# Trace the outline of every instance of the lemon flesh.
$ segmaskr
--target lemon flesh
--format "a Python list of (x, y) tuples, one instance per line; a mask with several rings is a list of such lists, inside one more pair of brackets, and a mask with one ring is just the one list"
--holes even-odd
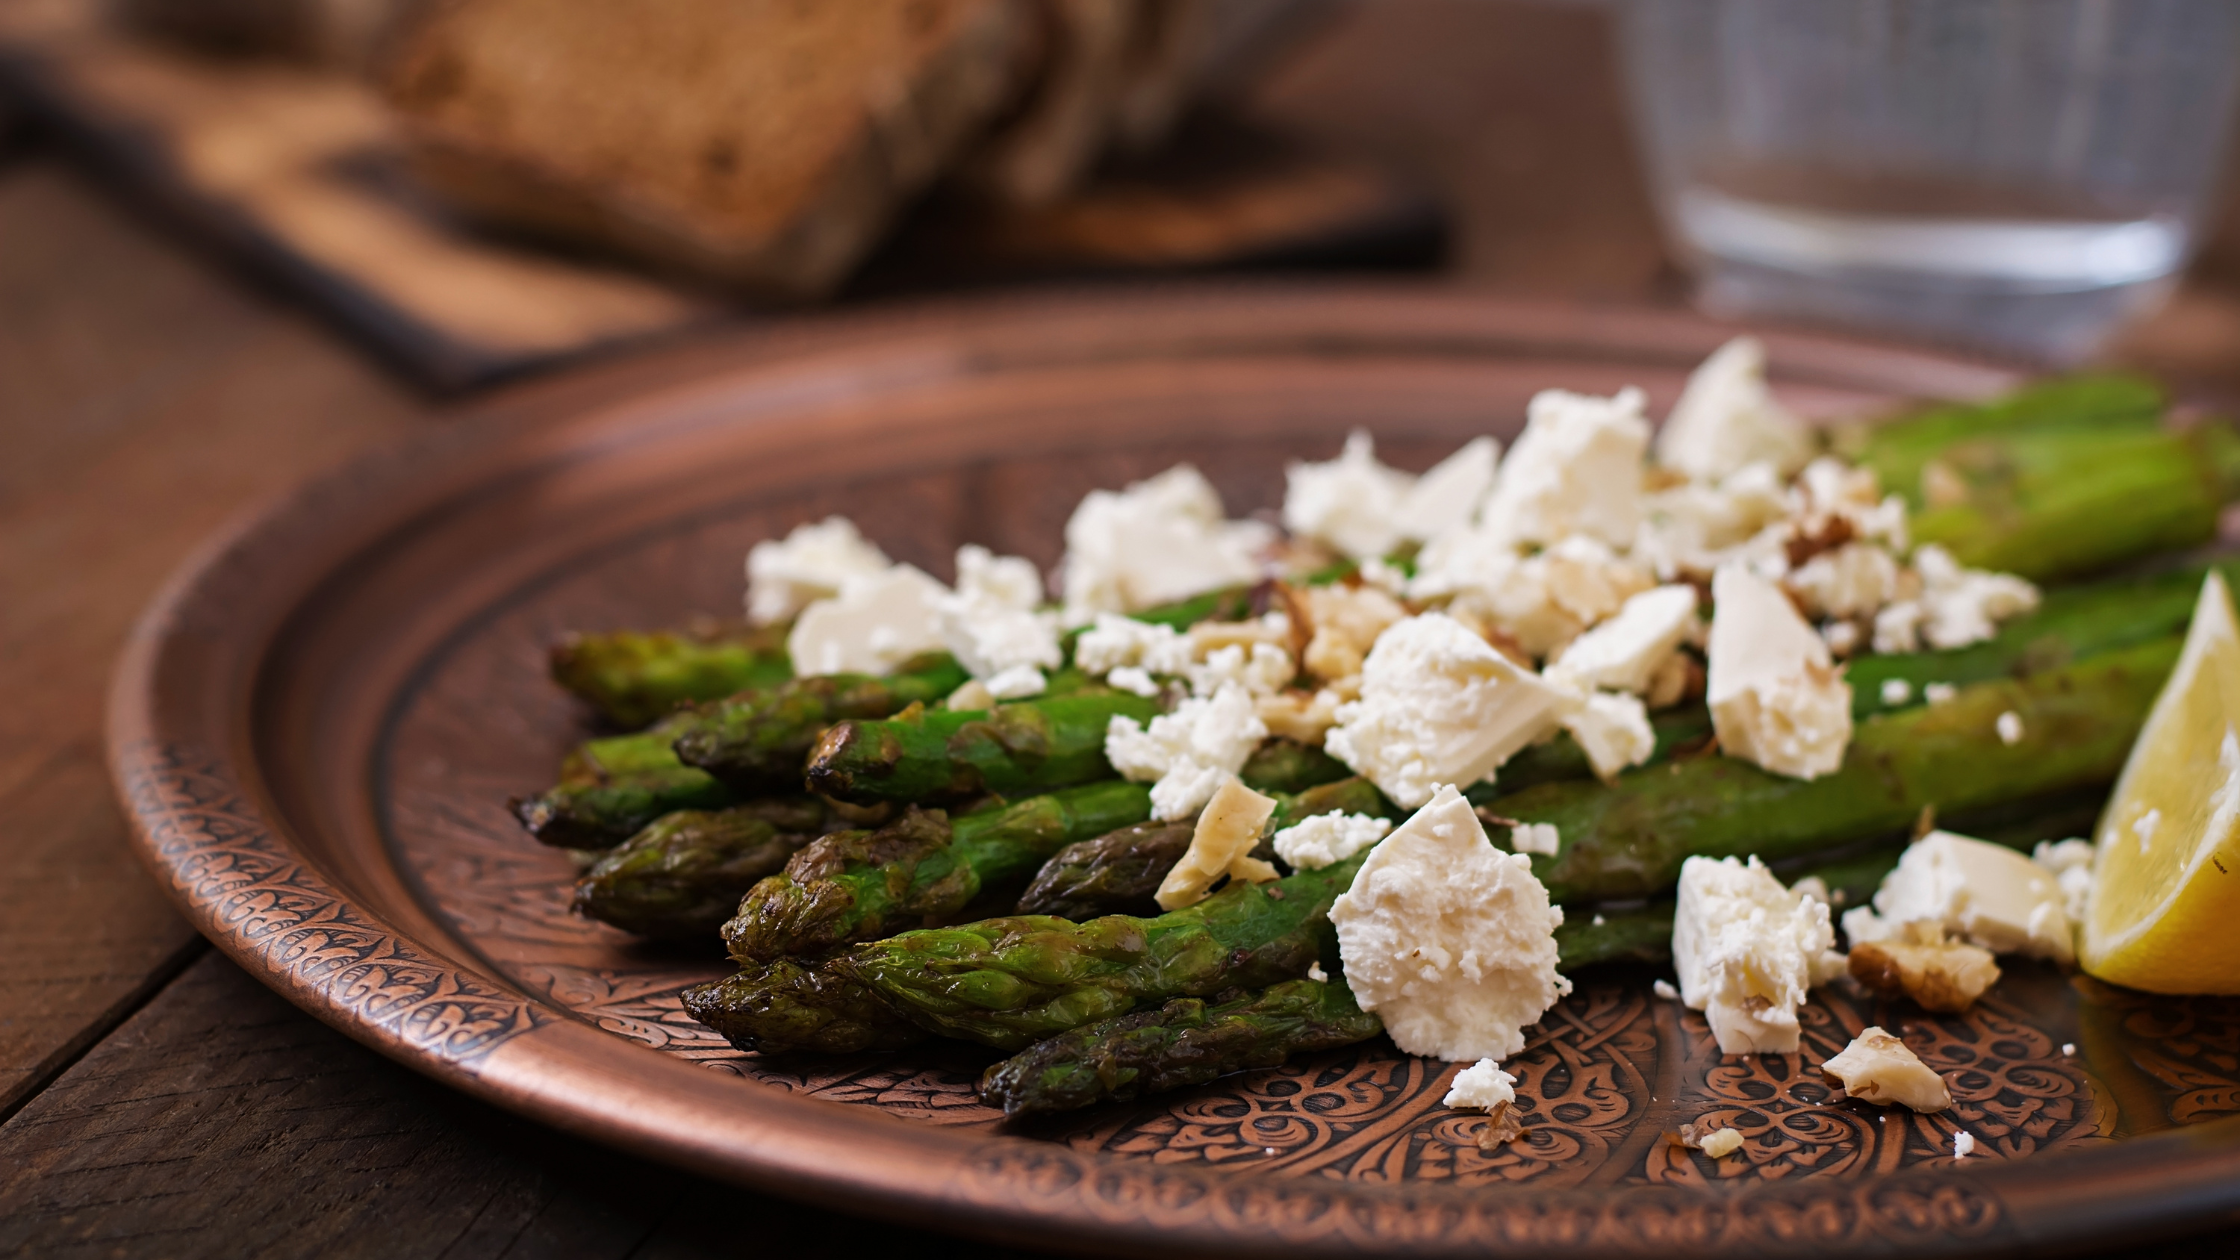
[(2240, 790), (2240, 637), (2229, 592), (2213, 571), (2203, 587), (2179, 662), (2149, 716), (2099, 824), (2098, 849), (2078, 957), (2085, 971), (2103, 980), (2153, 992), (2173, 994), (2240, 994)]

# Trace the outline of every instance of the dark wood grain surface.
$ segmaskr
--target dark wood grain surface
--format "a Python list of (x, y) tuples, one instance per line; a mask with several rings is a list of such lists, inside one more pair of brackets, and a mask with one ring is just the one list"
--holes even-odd
[[(441, 420), (436, 410), (303, 313), (208, 263), (75, 174), (70, 154), (38, 136), (12, 143), (0, 101), (0, 598), (0, 1094), (0, 1253), (27, 1255), (665, 1255), (938, 1248), (937, 1238), (761, 1199), (566, 1139), (432, 1086), (303, 1017), (198, 943), (127, 854), (100, 753), (104, 683), (131, 621), (166, 573), (225, 520), (303, 475)], [(1661, 303), (1681, 296), (1632, 168), (1597, 11), (1590, 5), (1388, 0), (1352, 13), (1266, 85), (1255, 107), (1340, 142), (1401, 154), (1447, 193), (1462, 227), (1455, 276), (1461, 284)], [(2227, 229), (2177, 303), (2127, 339), (2118, 354), (2215, 394), (2240, 392), (2240, 234)], [(2173, 1245), (2167, 1254), (2209, 1254), (2240, 1238)]]

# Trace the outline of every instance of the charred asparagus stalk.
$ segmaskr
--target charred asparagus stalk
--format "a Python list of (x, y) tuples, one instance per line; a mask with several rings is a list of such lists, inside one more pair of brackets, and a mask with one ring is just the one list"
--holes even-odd
[(806, 774), (811, 789), (840, 800), (863, 803), (891, 800), (929, 802), (985, 792), (1015, 795), (1043, 792), (1112, 776), (1103, 748), (1110, 718), (1124, 715), (1147, 721), (1159, 712), (1156, 701), (1119, 691), (1096, 689), (1046, 700), (1001, 704), (987, 711), (912, 710), (883, 721), (841, 721), (825, 731), (810, 754)]
[(768, 1053), (808, 1052), (834, 1054), (903, 1048), (926, 1039), (929, 1034), (903, 1017), (871, 990), (823, 964), (807, 964), (791, 959), (779, 959), (766, 963), (751, 963), (729, 978), (689, 988), (681, 995), (685, 1011), (744, 1051)]
[(792, 676), (781, 627), (730, 629), (710, 632), (628, 631), (572, 635), (551, 647), (550, 672), (556, 682), (594, 707), (606, 721), (629, 729), (645, 726), (686, 702), (718, 699), (742, 690), (777, 685)]
[[(1144, 822), (1066, 847), (1046, 863), (1019, 902), (1018, 915), (1053, 915), (1078, 921), (1110, 914), (1156, 916), (1160, 911), (1154, 896), (1163, 879), (1189, 848), (1196, 824), (1188, 820), (1172, 823)], [(1311, 815), (1335, 812), (1391, 817), (1394, 809), (1366, 779), (1351, 777), (1290, 796), (1280, 796), (1273, 826), (1278, 830)], [(1265, 860), (1274, 857), (1273, 848), (1265, 845), (1252, 854)]]
[(822, 832), (827, 811), (815, 797), (752, 802), (719, 811), (684, 810), (664, 816), (604, 856), (578, 879), (572, 903), (575, 912), (636, 934), (663, 939), (709, 941), (736, 910), (740, 898), (760, 880), (783, 868), (788, 859)]
[(839, 674), (794, 679), (766, 690), (750, 691), (687, 711), (676, 728), (675, 751), (683, 763), (707, 772), (741, 792), (800, 791), (805, 757), (830, 725), (851, 719), (888, 717), (912, 704), (934, 703), (964, 683), (968, 674), (945, 652), (915, 658), (890, 676)]
[(2104, 432), (2120, 429), (2136, 431), (2160, 428), (2167, 401), (2160, 388), (2144, 378), (2120, 374), (2094, 374), (2037, 382), (1988, 403), (1938, 405), (1894, 420), (1839, 427), (1832, 434), (1835, 451), (1874, 471), (1886, 490), (1918, 496), (1923, 467), (1956, 443), (2012, 433), (2089, 430)]
[(1122, 1101), (1202, 1083), (1236, 1071), (1279, 1066), (1293, 1055), (1340, 1047), (1376, 1036), (1384, 1028), (1378, 1016), (1362, 1011), (1341, 978), (1326, 982), (1304, 979), (1286, 981), (1253, 993), (1231, 990), (1210, 1001), (1190, 996), (1075, 1029), (1044, 1040), (986, 1070), (978, 1083), (981, 1096), (1011, 1116), (1072, 1110), (1108, 1101)]
[(1351, 769), (1319, 748), (1280, 738), (1266, 741), (1252, 755), (1239, 772), (1239, 778), (1249, 787), (1262, 792), (1297, 792), (1342, 780), (1352, 775)]
[(664, 814), (684, 809), (718, 809), (733, 803), (733, 794), (714, 778), (679, 761), (671, 746), (683, 717), (673, 716), (642, 733), (588, 741), (564, 760), (559, 785), (538, 796), (510, 803), (518, 821), (540, 841), (554, 846), (592, 850), (610, 848), (625, 841)]
[[(2022, 679), (1973, 684), (1949, 702), (1877, 716), (1860, 723), (1842, 769), (1809, 782), (1776, 776), (1735, 758), (1705, 757), (1630, 773), (1609, 786), (1589, 782), (1549, 783), (1495, 799), (1485, 808), (1501, 816), (1556, 825), (1561, 840), (1556, 856), (1535, 856), (1532, 866), (1555, 900), (1567, 903), (1656, 895), (1671, 886), (1685, 857), (1754, 854), (1771, 863), (1902, 830), (1931, 805), (1943, 814), (2112, 781), (2178, 651), (2179, 640), (2167, 638)], [(2012, 747), (1991, 734), (2001, 714), (2016, 713), (2025, 735)]]
[(1039, 796), (951, 819), (941, 811), (910, 808), (901, 819), (874, 831), (845, 831), (825, 837), (795, 855), (782, 872), (753, 885), (722, 932), (734, 956), (744, 962), (813, 955), (958, 913), (987, 885), (1025, 877), (1066, 844), (1144, 819), (1149, 813), (1149, 791), (1142, 785), (1110, 780)]

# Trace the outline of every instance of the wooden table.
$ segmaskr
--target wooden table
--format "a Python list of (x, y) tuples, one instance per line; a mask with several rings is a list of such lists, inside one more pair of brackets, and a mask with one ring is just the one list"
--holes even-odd
[[(0, 105), (0, 600), (0, 828), (0, 1253), (32, 1255), (431, 1255), (694, 1256), (742, 1249), (919, 1248), (944, 1240), (737, 1191), (566, 1138), (424, 1082), (297, 1012), (211, 950), (178, 918), (130, 855), (102, 762), (103, 685), (128, 627), (157, 584), (206, 534), (308, 472), (441, 422), (445, 410), (415, 395), (283, 297), (257, 290), (76, 175), (69, 157), (35, 136), (10, 138)], [(1274, 118), (1403, 158), (1441, 183), (1459, 210), (1455, 273), (1460, 283), (1605, 300), (1676, 302), (1683, 296), (1632, 168), (1599, 11), (1590, 6), (1384, 0), (1329, 31), (1262, 89), (1258, 107)], [(2219, 243), (2174, 306), (2117, 352), (2215, 394), (2240, 394), (2240, 249)]]

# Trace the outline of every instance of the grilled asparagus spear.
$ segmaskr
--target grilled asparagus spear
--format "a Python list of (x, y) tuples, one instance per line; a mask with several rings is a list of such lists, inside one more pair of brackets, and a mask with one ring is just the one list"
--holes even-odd
[(743, 690), (777, 685), (792, 676), (781, 627), (734, 628), (718, 632), (626, 631), (572, 635), (551, 647), (550, 674), (564, 688), (593, 706), (606, 720), (620, 727), (637, 728), (655, 721), (685, 702), (717, 699)]
[(1239, 778), (1247, 786), (1262, 792), (1296, 792), (1346, 779), (1354, 772), (1318, 747), (1311, 747), (1286, 739), (1270, 739), (1254, 752), (1239, 772)]
[(1070, 1110), (1110, 1101), (1124, 1101), (1208, 1081), (1236, 1071), (1279, 1066), (1292, 1055), (1346, 1046), (1376, 1036), (1384, 1028), (1378, 1016), (1362, 1011), (1341, 978), (1326, 982), (1304, 979), (1286, 981), (1256, 992), (1226, 991), (1210, 1001), (1190, 996), (1055, 1035), (987, 1069), (978, 1083), (982, 1098), (1013, 1116)]
[(736, 910), (740, 898), (760, 880), (781, 869), (790, 857), (822, 832), (827, 812), (819, 799), (806, 797), (753, 802), (717, 811), (684, 810), (666, 815), (604, 855), (578, 879), (572, 903), (575, 912), (637, 934), (662, 939), (708, 941)]
[(734, 803), (733, 793), (712, 777), (679, 761), (671, 746), (685, 715), (674, 715), (642, 733), (588, 741), (565, 759), (559, 784), (541, 795), (510, 803), (517, 818), (541, 843), (577, 849), (607, 849), (623, 842), (661, 816), (676, 810), (721, 808)]
[(733, 976), (686, 989), (681, 998), (687, 1013), (743, 1050), (766, 1053), (808, 1052), (838, 1054), (903, 1048), (926, 1039), (929, 1034), (904, 1018), (869, 988), (822, 965), (781, 958), (765, 963), (749, 963)]
[(845, 831), (823, 838), (795, 855), (782, 872), (753, 885), (722, 932), (734, 956), (744, 962), (820, 953), (959, 912), (987, 885), (1024, 877), (1068, 843), (1144, 819), (1149, 813), (1149, 791), (1144, 785), (1109, 781), (1047, 794), (951, 819), (941, 811), (910, 808), (901, 819), (874, 831)]
[(852, 718), (884, 718), (912, 704), (934, 703), (964, 683), (968, 674), (947, 653), (932, 653), (912, 659), (891, 675), (834, 674), (795, 679), (764, 690), (747, 692), (686, 711), (675, 731), (675, 752), (684, 764), (699, 768), (742, 792), (799, 791), (805, 757), (830, 725)]
[(928, 802), (986, 792), (1014, 795), (1043, 792), (1112, 776), (1103, 750), (1110, 718), (1124, 715), (1147, 721), (1160, 711), (1154, 700), (1108, 689), (1094, 689), (1052, 699), (1001, 704), (987, 711), (911, 710), (886, 720), (837, 722), (824, 732), (809, 757), (806, 774), (811, 789), (840, 800), (867, 803), (890, 800)]

